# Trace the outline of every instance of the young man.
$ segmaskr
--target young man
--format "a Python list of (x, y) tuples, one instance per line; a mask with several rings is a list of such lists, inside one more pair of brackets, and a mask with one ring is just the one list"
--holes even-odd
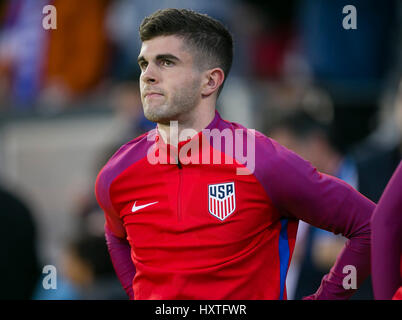
[(141, 69), (140, 86), (145, 117), (157, 123), (156, 128), (121, 147), (100, 172), (96, 182), (96, 197), (105, 214), (107, 243), (116, 272), (130, 299), (286, 299), (285, 279), (293, 250), (299, 220), (344, 236), (350, 239), (329, 274), (325, 276), (319, 290), (308, 299), (347, 299), (356, 291), (344, 285), (344, 266), (355, 268), (357, 286), (368, 276), (370, 268), (370, 217), (375, 205), (348, 185), (337, 179), (320, 173), (307, 162), (262, 134), (222, 119), (215, 109), (217, 98), (231, 67), (233, 47), (231, 34), (218, 22), (208, 16), (187, 10), (167, 9), (158, 11), (143, 20), (140, 30), (142, 45), (138, 60)]
[(375, 300), (388, 300), (393, 299), (402, 300), (402, 198), (402, 162), (401, 162), (389, 182), (372, 216), (371, 222), (372, 224), (372, 246), (371, 250), (372, 270), (372, 280)]

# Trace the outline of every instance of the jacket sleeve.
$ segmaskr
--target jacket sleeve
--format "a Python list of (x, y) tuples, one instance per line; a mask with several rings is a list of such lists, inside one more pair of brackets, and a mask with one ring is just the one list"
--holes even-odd
[(386, 300), (390, 300), (398, 289), (402, 284), (400, 270), (400, 265), (402, 249), (402, 162), (401, 162), (389, 182), (382, 196), (379, 201), (376, 209), (373, 214), (371, 222), (372, 226), (372, 246), (371, 250), (372, 272), (372, 280), (374, 295), (375, 299)]
[(311, 164), (271, 139), (271, 148), (267, 171), (268, 191), (271, 198), (283, 216), (299, 219), (319, 228), (345, 236), (348, 240), (329, 273), (323, 277), (321, 284), (316, 293), (305, 299), (347, 299), (357, 290), (353, 288), (349, 289), (344, 288), (344, 280), (352, 271), (351, 266), (356, 272), (356, 283), (358, 288), (370, 273), (370, 240), (371, 235), (370, 220), (371, 214), (376, 205), (340, 179), (318, 172)]
[(132, 283), (135, 273), (135, 267), (131, 257), (131, 247), (126, 238), (126, 231), (122, 221), (118, 213), (113, 206), (109, 193), (110, 183), (106, 173), (102, 170), (98, 176), (95, 186), (95, 193), (97, 200), (105, 215), (105, 235), (107, 247), (116, 273), (123, 287), (130, 299), (134, 299)]
[(116, 237), (105, 225), (105, 234), (106, 242), (111, 259), (117, 276), (129, 298), (133, 301), (134, 297), (132, 282), (136, 271), (133, 263), (131, 259), (131, 248), (127, 240)]

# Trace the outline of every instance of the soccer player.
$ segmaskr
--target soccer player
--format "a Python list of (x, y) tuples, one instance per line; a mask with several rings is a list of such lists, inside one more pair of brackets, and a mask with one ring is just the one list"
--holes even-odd
[(167, 9), (158, 11), (144, 19), (140, 27), (142, 45), (138, 60), (141, 69), (140, 86), (145, 117), (157, 124), (156, 128), (124, 145), (115, 153), (98, 175), (95, 188), (97, 199), (105, 214), (105, 232), (110, 255), (120, 281), (131, 299), (286, 299), (285, 281), (295, 242), (299, 220), (344, 236), (349, 239), (330, 272), (324, 277), (318, 291), (307, 299), (348, 299), (357, 289), (344, 286), (345, 270), (355, 267), (358, 287), (370, 273), (370, 216), (376, 205), (339, 179), (318, 172), (311, 164), (262, 134), (222, 119), (216, 110), (216, 100), (232, 65), (233, 44), (231, 35), (221, 23), (205, 15), (182, 9)]
[(389, 182), (371, 218), (372, 230), (372, 245), (371, 249), (372, 271), (372, 280), (375, 300), (384, 300), (395, 299), (402, 300), (402, 264), (401, 266), (402, 256), (402, 162), (401, 162)]

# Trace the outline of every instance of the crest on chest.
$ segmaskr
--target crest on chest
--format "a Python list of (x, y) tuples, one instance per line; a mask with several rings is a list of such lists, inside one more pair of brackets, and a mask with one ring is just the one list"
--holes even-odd
[(215, 217), (222, 221), (228, 217), (234, 212), (236, 207), (235, 186), (235, 182), (224, 183), (214, 184), (208, 185), (208, 203), (209, 213)]

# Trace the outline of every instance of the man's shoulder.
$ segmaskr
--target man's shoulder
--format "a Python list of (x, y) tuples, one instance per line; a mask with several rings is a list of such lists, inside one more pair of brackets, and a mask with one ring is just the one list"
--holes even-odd
[[(254, 143), (255, 151), (256, 156), (264, 158), (266, 160), (272, 160), (275, 158), (279, 158), (283, 156), (288, 156), (289, 151), (292, 155), (294, 153), (285, 147), (272, 138), (258, 130), (246, 127), (241, 124), (222, 119), (224, 124), (220, 126), (220, 129), (231, 129), (234, 133), (235, 144), (236, 142), (242, 143), (246, 140)], [(236, 141), (236, 138), (239, 138), (239, 141)]]
[(221, 129), (225, 129), (229, 128), (234, 131), (241, 132), (244, 134), (251, 136), (249, 137), (254, 137), (256, 143), (263, 143), (272, 144), (273, 139), (268, 137), (268, 136), (257, 130), (256, 129), (248, 128), (241, 124), (236, 122), (230, 122), (232, 121), (222, 119), (224, 124), (221, 128)]
[[(249, 159), (254, 157), (257, 171), (261, 170), (266, 171), (266, 170), (270, 171), (275, 170), (279, 167), (283, 166), (284, 163), (291, 163), (300, 162), (302, 159), (296, 154), (282, 145), (272, 138), (258, 130), (254, 129), (248, 128), (238, 123), (224, 120), (226, 128), (230, 128), (234, 133), (234, 144), (237, 146), (241, 146), (242, 153), (247, 153)], [(252, 155), (248, 154), (252, 151)]]
[(153, 129), (122, 145), (109, 159), (103, 167), (99, 173), (98, 178), (102, 176), (107, 178), (109, 181), (111, 178), (116, 176), (123, 171), (129, 166), (137, 162), (147, 156), (148, 149), (153, 145), (156, 133), (156, 129)]
[(156, 129), (153, 129), (145, 133), (122, 145), (111, 157), (107, 163), (112, 165), (122, 160), (128, 156), (133, 152), (134, 152), (138, 155), (142, 156), (146, 156), (147, 149), (146, 147), (151, 145), (154, 143), (154, 139), (156, 134)]

